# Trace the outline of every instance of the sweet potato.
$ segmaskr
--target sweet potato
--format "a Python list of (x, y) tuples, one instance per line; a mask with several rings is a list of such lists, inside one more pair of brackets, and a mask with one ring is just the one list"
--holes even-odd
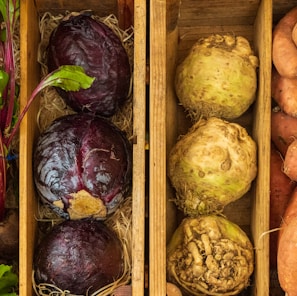
[(281, 76), (273, 66), (272, 72), (271, 91), (271, 95), (272, 97), (281, 109), (287, 114), (294, 117), (297, 117), (297, 78), (289, 78)]
[(278, 278), (281, 286), (288, 296), (297, 296), (297, 263), (297, 230), (297, 188), (295, 188), (293, 192), (289, 203), (285, 212), (280, 232), (279, 233), (278, 249), (277, 258), (277, 262)]
[(288, 147), (285, 157), (284, 162), (283, 168), (283, 172), (292, 180), (297, 181), (297, 167), (296, 163), (297, 157), (297, 139), (295, 139)]
[(295, 25), (297, 21), (297, 7), (294, 7), (282, 17), (276, 25), (273, 31), (272, 42), (272, 57), (273, 63), (277, 70), (280, 75), (286, 77), (292, 78), (297, 76), (297, 48), (292, 38), (292, 32)]
[(284, 111), (278, 110), (273, 110), (271, 113), (271, 138), (276, 147), (281, 153), (284, 158), (288, 147), (293, 141), (297, 136), (297, 118), (288, 115), (283, 112)]
[(296, 23), (293, 28), (292, 33), (292, 39), (295, 45), (297, 46), (297, 23)]
[[(270, 164), (270, 229), (274, 230), (280, 227), (282, 220), (284, 214), (293, 191), (297, 184), (289, 178), (282, 170), (283, 166), (283, 159), (280, 153), (272, 143), (271, 147)], [(277, 258), (277, 251), (278, 231), (273, 231), (270, 235), (270, 268), (276, 268)]]
[(287, 225), (288, 225), (295, 216), (297, 217), (297, 187), (295, 187), (292, 193), (289, 201), (283, 216), (281, 228), (279, 237), (280, 237), (283, 229)]
[(296, 265), (297, 257), (297, 230), (296, 232), (297, 224), (297, 216), (294, 216), (289, 224), (285, 225), (280, 238), (278, 249), (278, 258), (277, 262), (278, 266), (278, 276), (281, 288), (286, 292), (288, 296), (297, 296), (297, 263)]

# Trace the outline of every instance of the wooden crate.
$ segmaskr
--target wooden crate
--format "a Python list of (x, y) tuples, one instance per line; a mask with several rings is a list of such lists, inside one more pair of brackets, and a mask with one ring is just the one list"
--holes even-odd
[[(38, 26), (39, 15), (47, 11), (56, 14), (67, 11), (78, 11), (91, 8), (97, 15), (104, 16), (111, 14), (116, 15), (123, 30), (133, 22), (134, 24), (134, 59), (133, 112), (133, 136), (134, 140), (133, 147), (133, 185), (132, 194), (133, 198), (132, 207), (132, 221), (133, 225), (132, 232), (132, 292), (135, 296), (144, 294), (144, 233), (145, 159), (145, 119), (146, 55), (146, 1), (137, 1), (137, 5), (131, 0), (70, 1), (24, 0), (21, 4), (21, 34), (21, 108), (23, 108), (33, 90), (41, 79), (39, 65), (37, 61), (37, 53), (40, 36)], [(40, 100), (36, 100), (23, 120), (20, 130), (20, 249), (19, 295), (26, 296), (35, 295), (32, 286), (32, 262), (37, 236), (36, 232), (37, 226), (36, 215), (38, 199), (34, 187), (32, 176), (32, 146), (38, 134), (36, 118)]]
[(264, 0), (241, 1), (235, 0), (222, 1), (168, 0), (167, 1), (150, 1), (150, 160), (149, 213), (150, 237), (149, 296), (166, 295), (166, 244), (177, 225), (179, 214), (174, 205), (169, 200), (174, 193), (169, 184), (166, 174), (166, 157), (179, 136), (187, 131), (189, 123), (182, 108), (178, 103), (174, 90), (173, 81), (176, 65), (181, 62), (194, 42), (200, 37), (213, 33), (231, 33), (244, 36), (251, 42), (252, 46), (259, 58), (260, 64), (258, 75), (258, 89), (256, 101), (252, 109), (235, 121), (247, 128), (258, 145), (258, 174), (250, 191), (244, 197), (228, 206), (225, 211), (228, 218), (241, 226), (250, 236), (255, 248), (255, 269), (252, 279), (249, 295), (269, 296), (269, 235), (263, 235), (269, 228), (269, 191), (270, 131), (271, 98), (270, 94), (271, 62), (272, 0)]

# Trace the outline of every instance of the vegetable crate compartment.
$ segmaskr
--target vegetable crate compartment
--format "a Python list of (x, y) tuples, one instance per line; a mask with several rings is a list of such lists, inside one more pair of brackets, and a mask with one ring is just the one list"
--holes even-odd
[[(282, 81), (283, 77), (289, 75), (290, 68), (295, 63), (290, 63), (284, 64), (282, 69), (281, 59), (277, 57), (287, 56), (285, 61), (290, 60), (289, 56), (290, 52), (294, 57), (295, 51), (295, 37), (293, 28), (296, 18), (296, 11), (297, 1), (274, 1), (273, 6), (273, 18), (272, 23), (273, 27), (272, 44), (272, 60), (273, 60), (271, 92), (272, 102), (271, 125), (271, 140), (273, 144), (271, 147), (271, 165), (270, 169), (271, 175), (271, 185), (270, 218), (271, 228), (274, 229), (281, 218), (281, 230), (270, 234), (270, 260), (271, 264), (270, 273), (270, 291), (271, 295), (289, 295), (294, 293), (295, 286), (295, 282), (294, 278), (290, 280), (288, 275), (295, 274), (292, 270), (291, 263), (296, 262), (290, 255), (294, 256), (294, 252), (286, 250), (292, 250), (291, 243), (294, 242), (294, 235), (296, 227), (291, 228), (293, 232), (290, 232), (290, 226), (293, 225), (287, 217), (294, 217), (291, 212), (296, 209), (295, 200), (295, 177), (290, 174), (290, 160), (295, 162), (295, 156), (290, 157), (290, 153), (286, 151), (286, 140), (284, 143), (284, 150), (277, 140), (282, 138), (281, 134), (283, 126), (279, 116), (285, 115), (289, 122), (288, 126), (289, 136), (294, 130), (291, 123), (296, 120), (289, 102), (290, 95), (284, 88), (284, 92), (280, 91), (280, 86), (279, 81)], [(279, 155), (284, 155), (279, 163), (280, 170), (276, 169), (278, 160), (273, 157), (276, 150)], [(279, 186), (282, 174), (288, 181), (287, 185)], [(283, 193), (278, 196), (275, 194), (278, 187), (282, 190), (288, 190), (288, 194)], [(290, 49), (290, 41), (293, 46), (286, 54), (278, 54), (278, 51)], [(282, 35), (287, 38), (289, 46), (284, 44)], [(289, 146), (288, 151), (292, 150), (293, 144)], [(273, 247), (278, 241), (278, 249)], [(277, 265), (277, 273), (275, 270), (275, 265)], [(291, 81), (291, 79), (285, 79), (285, 81)], [(286, 239), (286, 233), (288, 233), (288, 239)], [(277, 252), (277, 256), (272, 256)], [(279, 171), (281, 175), (277, 175)]]
[[(48, 13), (53, 16), (64, 15), (69, 12), (79, 12), (85, 10), (91, 10), (93, 14), (101, 18), (112, 17), (117, 20), (117, 28), (126, 32), (130, 28), (131, 35), (133, 40), (129, 57), (132, 65), (133, 88), (130, 96), (131, 112), (131, 135), (129, 139), (131, 143), (133, 162), (132, 166), (131, 211), (131, 238), (130, 242), (131, 250), (130, 263), (131, 261), (129, 281), (125, 283), (132, 286), (132, 295), (144, 295), (144, 279), (145, 211), (145, 156), (146, 76), (146, 1), (137, 1), (137, 5), (132, 1), (128, 0), (76, 1), (60, 1), (26, 0), (21, 2), (21, 30), (20, 34), (21, 50), (21, 98), (20, 104), (22, 110), (33, 91), (41, 80), (43, 74), (40, 62), (39, 47), (42, 37), (40, 32), (39, 23), (40, 18)], [(40, 220), (40, 201), (33, 180), (33, 170), (32, 157), (34, 146), (40, 133), (40, 127), (37, 120), (40, 109), (41, 95), (32, 104), (20, 127), (20, 244), (19, 295), (26, 296), (35, 295), (32, 282), (33, 260), (37, 244), (40, 239), (40, 232), (42, 225), (50, 225)]]
[(237, 224), (246, 232), (254, 246), (254, 271), (252, 275), (249, 288), (243, 292), (247, 295), (269, 295), (269, 236), (267, 232), (269, 228), (269, 190), (270, 132), (270, 122), (271, 98), (270, 93), (271, 65), (272, 11), (272, 1), (217, 1), (170, 0), (166, 1), (151, 1), (150, 12), (150, 152), (149, 216), (150, 234), (149, 256), (150, 260), (149, 271), (149, 287), (151, 296), (166, 295), (166, 246), (172, 234), (183, 217), (172, 201), (175, 193), (168, 178), (167, 163), (169, 153), (179, 137), (187, 132), (190, 125), (189, 119), (178, 101), (174, 87), (174, 80), (176, 67), (185, 57), (196, 40), (214, 33), (221, 34), (229, 33), (245, 37), (250, 43), (259, 60), (257, 93), (255, 102), (244, 114), (234, 121), (245, 127), (257, 144), (257, 153), (258, 169), (257, 176), (252, 183), (251, 189), (241, 198), (226, 206), (224, 213), (229, 219)]

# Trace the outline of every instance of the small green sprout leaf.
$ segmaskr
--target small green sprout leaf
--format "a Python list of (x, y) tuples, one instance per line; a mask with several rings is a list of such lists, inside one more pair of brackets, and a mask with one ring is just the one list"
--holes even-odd
[(81, 89), (86, 89), (90, 87), (95, 79), (95, 78), (86, 75), (82, 67), (79, 66), (69, 65), (60, 66), (60, 67), (45, 78), (43, 88), (47, 86), (53, 86), (58, 87), (66, 91), (78, 91)]

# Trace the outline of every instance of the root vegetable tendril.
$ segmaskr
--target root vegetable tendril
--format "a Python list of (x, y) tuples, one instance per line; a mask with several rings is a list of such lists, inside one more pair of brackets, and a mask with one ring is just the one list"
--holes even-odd
[(201, 216), (198, 218), (185, 218), (182, 223), (173, 236), (167, 250), (167, 270), (170, 281), (177, 283), (185, 291), (191, 293), (191, 295), (221, 295), (225, 293), (229, 295), (235, 295), (249, 285), (249, 278), (253, 271), (253, 259), (254, 257), (252, 245), (244, 232), (236, 225), (222, 217), (213, 215), (211, 216)]

